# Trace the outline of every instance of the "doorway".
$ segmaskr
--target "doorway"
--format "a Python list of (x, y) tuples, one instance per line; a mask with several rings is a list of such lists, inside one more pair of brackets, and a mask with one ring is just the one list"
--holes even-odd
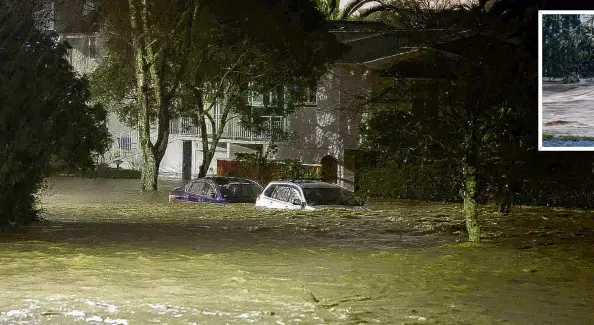
[(182, 160), (182, 178), (183, 180), (187, 180), (191, 179), (192, 156), (192, 141), (183, 141)]
[(321, 175), (322, 181), (330, 183), (337, 183), (337, 178), (338, 162), (334, 157), (330, 155), (325, 155), (321, 160)]

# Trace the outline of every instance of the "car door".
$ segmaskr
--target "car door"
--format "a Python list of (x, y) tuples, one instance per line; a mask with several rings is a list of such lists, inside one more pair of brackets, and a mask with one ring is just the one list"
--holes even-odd
[(270, 200), (269, 207), (271, 208), (282, 209), (286, 209), (287, 204), (288, 192), (288, 187), (284, 185), (278, 185), (274, 190), (271, 196), (270, 195)]
[(297, 188), (292, 186), (284, 185), (279, 185), (275, 190), (272, 196), (271, 208), (284, 209), (301, 209), (301, 206), (292, 204), (292, 198), (299, 198), (300, 194)]
[[(303, 207), (302, 203), (305, 202), (303, 197), (302, 197), (301, 193), (297, 187), (291, 186), (290, 188), (289, 186), (290, 194), (287, 203), (288, 204), (287, 208), (290, 209), (302, 209)], [(295, 200), (299, 200), (299, 204), (294, 204)]]
[(257, 197), (256, 201), (256, 205), (257, 207), (261, 207), (272, 208), (272, 206), (275, 202), (275, 201), (272, 197), (275, 191), (278, 186), (277, 184), (271, 184), (266, 187), (266, 189)]

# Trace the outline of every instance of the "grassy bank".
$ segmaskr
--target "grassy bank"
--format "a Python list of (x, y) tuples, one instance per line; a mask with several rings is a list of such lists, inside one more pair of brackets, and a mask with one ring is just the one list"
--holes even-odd
[(594, 141), (594, 137), (584, 136), (561, 135), (543, 134), (542, 137), (543, 140), (555, 140), (574, 141)]

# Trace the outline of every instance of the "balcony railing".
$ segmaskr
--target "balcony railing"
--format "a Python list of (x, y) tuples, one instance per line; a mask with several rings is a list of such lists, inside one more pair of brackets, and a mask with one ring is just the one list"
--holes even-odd
[(117, 133), (112, 135), (113, 141), (108, 151), (104, 156), (105, 162), (110, 163), (116, 160), (127, 160), (131, 157), (137, 156), (140, 148), (138, 132), (134, 130), (129, 130), (131, 131)]
[[(221, 138), (224, 139), (243, 140), (258, 141), (265, 141), (270, 140), (273, 134), (284, 136), (289, 130), (289, 126), (288, 119), (283, 116), (263, 116), (264, 120), (262, 129), (265, 131), (255, 132), (245, 127), (240, 123), (240, 119), (237, 117), (230, 118), (224, 126)], [(193, 124), (190, 118), (177, 118), (170, 121), (170, 134), (187, 135), (201, 135), (200, 127)], [(221, 124), (221, 117), (215, 115), (215, 126), (218, 131)], [(212, 136), (213, 133), (211, 124), (207, 123), (206, 127), (208, 136)]]

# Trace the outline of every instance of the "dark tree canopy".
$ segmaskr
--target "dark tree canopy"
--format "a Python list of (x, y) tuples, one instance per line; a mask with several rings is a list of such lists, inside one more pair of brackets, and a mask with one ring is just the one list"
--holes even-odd
[(105, 124), (106, 112), (100, 105), (88, 105), (89, 94), (87, 81), (77, 76), (65, 58), (67, 51), (67, 45), (56, 42), (56, 36), (43, 33), (36, 29), (32, 20), (22, 13), (5, 8), (0, 9), (0, 225), (8, 223), (25, 224), (35, 219), (34, 195), (42, 183), (44, 174), (49, 168), (52, 161), (69, 168), (87, 168), (93, 165), (92, 153), (106, 150), (108, 143), (108, 132)]
[(542, 28), (543, 42), (542, 46), (543, 58), (543, 77), (566, 78), (571, 76), (575, 82), (580, 77), (590, 77), (594, 76), (594, 34), (594, 20), (591, 18), (583, 24), (578, 15), (557, 15), (543, 14)]
[[(223, 128), (231, 116), (236, 115), (248, 126), (257, 129), (263, 125), (262, 112), (248, 105), (248, 96), (268, 93), (282, 99), (283, 110), (278, 110), (275, 114), (287, 114), (305, 100), (307, 91), (327, 69), (330, 62), (341, 54), (341, 47), (333, 36), (328, 33), (326, 23), (311, 0), (289, 0), (267, 1), (257, 0), (189, 1), (156, 0), (152, 1), (133, 0), (126, 3), (103, 1), (105, 23), (108, 34), (108, 56), (92, 75), (93, 95), (116, 111), (129, 125), (138, 126), (143, 157), (141, 189), (156, 189), (160, 162), (168, 145), (170, 120), (180, 117), (191, 118), (195, 125), (200, 126), (204, 164), (209, 165)], [(206, 133), (207, 125), (211, 126), (212, 136)], [(151, 125), (156, 127), (151, 136)], [(150, 139), (157, 133), (156, 141)]]
[[(476, 203), (486, 195), (488, 187), (495, 187), (496, 196), (508, 197), (518, 176), (516, 167), (534, 148), (536, 112), (536, 87), (537, 81), (535, 53), (529, 40), (536, 21), (536, 7), (510, 8), (509, 12), (492, 2), (483, 2), (482, 6), (452, 7), (437, 11), (426, 9), (410, 12), (414, 19), (396, 18), (398, 22), (414, 21), (441, 37), (431, 37), (415, 51), (395, 59), (394, 65), (380, 73), (385, 77), (391, 77), (393, 82), (388, 82), (372, 94), (373, 101), (379, 109), (372, 113), (364, 131), (367, 145), (402, 165), (444, 167), (452, 173), (448, 178), (459, 179), (470, 241), (480, 241)], [(425, 63), (429, 69), (410, 69), (409, 64), (418, 65)], [(393, 105), (399, 98), (404, 98), (407, 104)], [(398, 131), (386, 119), (399, 124)], [(509, 199), (501, 203), (509, 210)], [(446, 193), (443, 197), (451, 198), (451, 193)], [(434, 31), (437, 26), (441, 34)]]

